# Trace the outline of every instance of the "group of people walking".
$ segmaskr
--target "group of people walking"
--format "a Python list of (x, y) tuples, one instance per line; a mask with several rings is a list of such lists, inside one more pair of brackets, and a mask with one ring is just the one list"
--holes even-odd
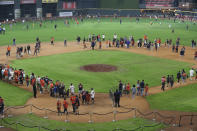
[(136, 84), (137, 85), (133, 84), (132, 87), (131, 87), (130, 83), (124, 84), (123, 84), (121, 80), (119, 81), (118, 90), (117, 88), (113, 95), (112, 96), (112, 92), (110, 89), (110, 96), (113, 102), (115, 107), (120, 107), (120, 99), (122, 95), (123, 97), (123, 94), (128, 95), (131, 93), (132, 99), (134, 99), (136, 95), (139, 96), (147, 96), (148, 94), (149, 87), (147, 83), (145, 84), (144, 80), (140, 81), (139, 79)]
[[(26, 54), (27, 55), (31, 55), (32, 53), (31, 46), (29, 45), (25, 46), (20, 46), (16, 47), (16, 58), (20, 58), (24, 56)], [(40, 53), (41, 46), (41, 42), (39, 38), (37, 36), (36, 41), (36, 43), (34, 48), (33, 55), (36, 55), (36, 57), (38, 53)], [(8, 45), (6, 53), (7, 54), (5, 55), (9, 57), (11, 54), (11, 47), (12, 46)], [(16, 46), (16, 40), (17, 39), (13, 38), (13, 46)]]
[[(197, 70), (195, 70), (192, 68), (191, 68), (188, 73), (183, 69), (182, 70), (177, 72), (176, 77), (178, 83), (181, 84), (181, 83), (184, 84), (188, 78), (191, 80), (193, 80), (194, 76), (196, 81), (197, 77)], [(167, 75), (167, 77), (163, 76), (161, 79), (161, 90), (165, 91), (166, 86), (167, 87), (171, 87), (172, 88), (174, 84), (174, 75)]]
[[(73, 91), (71, 94), (70, 98), (70, 102), (72, 106), (73, 113), (75, 114), (79, 114), (79, 109), (80, 103), (85, 104), (90, 104), (90, 100), (92, 103), (93, 104), (94, 104), (95, 92), (93, 88), (91, 88), (91, 91), (89, 95), (88, 91), (82, 90), (83, 91), (79, 90), (79, 94), (77, 96)], [(69, 102), (65, 99), (68, 97), (64, 97), (64, 99), (62, 103), (61, 102), (61, 101), (58, 97), (57, 104), (57, 109), (58, 115), (61, 115), (63, 112), (64, 114), (67, 113), (68, 115), (68, 110)], [(62, 105), (64, 110), (62, 112), (61, 106), (62, 108)], [(80, 97), (81, 96), (83, 97)]]

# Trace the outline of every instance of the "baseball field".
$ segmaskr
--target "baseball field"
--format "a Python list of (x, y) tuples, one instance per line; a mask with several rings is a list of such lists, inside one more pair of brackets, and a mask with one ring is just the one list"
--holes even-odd
[[(41, 118), (46, 114), (39, 110), (33, 109), (33, 115), (29, 114), (29, 107), (18, 110), (11, 109), (10, 113), (15, 116), (4, 120), (10, 123), (15, 122), (19, 122), (29, 126), (34, 125), (46, 127), (53, 129), (84, 130), (106, 130), (106, 131), (118, 128), (132, 130), (145, 125), (154, 126), (149, 128), (144, 128), (144, 130), (151, 131), (155, 131), (161, 129), (179, 131), (180, 127), (172, 127), (164, 122), (163, 118), (157, 118), (157, 121), (153, 121), (151, 116), (146, 117), (139, 114), (136, 116), (144, 118), (132, 118), (133, 114), (126, 109), (122, 108), (118, 109), (111, 106), (112, 102), (108, 93), (110, 89), (116, 90), (119, 80), (125, 83), (136, 84), (137, 80), (145, 80), (145, 83), (149, 84), (149, 95), (146, 97), (137, 96), (133, 100), (130, 95), (124, 95), (121, 99), (121, 107), (136, 108), (145, 113), (156, 111), (165, 116), (171, 116), (176, 115), (174, 123), (178, 123), (179, 115), (190, 114), (196, 114), (197, 110), (196, 96), (196, 81), (187, 80), (186, 83), (177, 84), (176, 73), (180, 70), (184, 69), (189, 75), (189, 70), (196, 67), (197, 62), (193, 59), (196, 49), (190, 48), (191, 40), (197, 40), (197, 25), (189, 21), (182, 22), (178, 20), (174, 23), (174, 20), (160, 19), (140, 18), (140, 22), (136, 22), (136, 18), (121, 18), (122, 22), (120, 25), (120, 18), (92, 18), (90, 19), (84, 19), (83, 22), (79, 19), (62, 19), (43, 21), (41, 27), (39, 21), (32, 21), (23, 23), (21, 22), (11, 25), (6, 23), (6, 31), (5, 35), (0, 35), (1, 44), (0, 51), (0, 64), (8, 63), (15, 68), (20, 69), (24, 69), (26, 74), (34, 73), (38, 76), (47, 76), (54, 81), (59, 80), (64, 83), (67, 90), (72, 82), (77, 93), (79, 83), (83, 84), (86, 90), (94, 89), (96, 93), (94, 105), (81, 105), (79, 109), (81, 114), (89, 112), (104, 114), (115, 110), (119, 112), (129, 112), (117, 114), (117, 122), (111, 122), (114, 114), (101, 116), (93, 116), (94, 123), (88, 124), (89, 114), (82, 116), (69, 116), (70, 123), (59, 122), (65, 120), (65, 116), (57, 116), (57, 114), (50, 112), (47, 113), (49, 120)], [(186, 52), (184, 57), (180, 57), (178, 53), (171, 52), (171, 47), (165, 47), (162, 45), (157, 52), (153, 50), (148, 50), (145, 48), (138, 48), (135, 46), (128, 49), (127, 48), (105, 47), (105, 42), (102, 43), (102, 49), (90, 50), (90, 42), (87, 42), (88, 48), (83, 50), (82, 42), (78, 45), (75, 38), (79, 36), (87, 39), (89, 34), (105, 34), (107, 40), (112, 40), (115, 33), (120, 37), (128, 37), (132, 35), (136, 41), (146, 35), (153, 42), (155, 38), (160, 38), (163, 44), (168, 39), (172, 39), (174, 45), (176, 40), (179, 36), (180, 44), (186, 46)], [(57, 99), (49, 96), (49, 94), (39, 94), (37, 99), (32, 98), (32, 87), (28, 87), (21, 85), (15, 85), (0, 81), (0, 95), (4, 98), (6, 107), (13, 106), (33, 105), (40, 108), (46, 108), (52, 110), (56, 110), (56, 103)], [(39, 37), (41, 41), (41, 49), (38, 56), (28, 55), (24, 54), (23, 58), (17, 59), (16, 56), (16, 47), (23, 46), (30, 44), (33, 52), (36, 37)], [(92, 64), (102, 64), (114, 66), (116, 70), (109, 72), (90, 72), (82, 69), (81, 67)], [(167, 87), (165, 92), (161, 92), (161, 76), (174, 75), (175, 80), (175, 84), (173, 88)], [(16, 38), (16, 46), (12, 46), (10, 58), (5, 56), (7, 45), (12, 45), (12, 38)], [(17, 130), (23, 131), (30, 130), (36, 130), (21, 126), (17, 126)], [(196, 129), (196, 123), (191, 127), (186, 125), (183, 129)], [(54, 46), (50, 45), (51, 36), (55, 38)], [(4, 123), (5, 126), (16, 129), (15, 126)], [(65, 38), (68, 42), (67, 48), (63, 46)], [(69, 105), (69, 111), (73, 111), (71, 105)], [(189, 123), (189, 117), (183, 124)], [(57, 24), (57, 30), (53, 27)], [(188, 24), (189, 30), (185, 29)], [(174, 33), (171, 32), (174, 28)]]

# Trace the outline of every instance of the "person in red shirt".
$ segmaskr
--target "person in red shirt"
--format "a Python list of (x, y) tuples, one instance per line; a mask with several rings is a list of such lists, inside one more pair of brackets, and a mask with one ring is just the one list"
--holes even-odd
[(44, 80), (42, 79), (40, 80), (41, 88), (44, 88), (45, 84)]
[(72, 92), (70, 99), (70, 100), (72, 104), (73, 109), (73, 113), (77, 112), (76, 111), (75, 102), (76, 104), (76, 97)]
[(57, 101), (57, 106), (58, 116), (61, 115), (61, 103), (59, 99)]
[[(50, 96), (53, 97), (55, 95), (53, 90), (54, 86), (53, 82), (51, 82), (49, 88), (50, 86)], [(44, 81), (44, 80), (43, 79), (43, 81)]]
[(64, 112), (65, 115), (65, 111), (68, 115), (68, 109), (67, 111), (68, 105), (68, 101), (67, 103), (66, 99), (65, 97), (63, 102)]
[(90, 95), (88, 91), (86, 93), (86, 104), (89, 104), (90, 100)]
[(149, 90), (148, 84), (146, 84), (145, 89), (145, 96), (149, 95), (148, 94), (148, 88)]
[(5, 69), (4, 74), (5, 80), (8, 80), (8, 71), (9, 70)]
[(130, 92), (130, 83), (128, 83), (126, 87), (127, 94), (131, 93)]
[(147, 39), (147, 35), (144, 35), (144, 41), (148, 40)]

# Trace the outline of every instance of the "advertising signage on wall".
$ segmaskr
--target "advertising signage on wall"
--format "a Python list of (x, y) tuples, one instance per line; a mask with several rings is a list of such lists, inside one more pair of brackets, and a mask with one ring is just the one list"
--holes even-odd
[(42, 3), (57, 3), (59, 1), (57, 0), (42, 0)]
[(35, 4), (36, 2), (36, 0), (21, 0), (21, 4)]
[(0, 5), (7, 5), (14, 4), (14, 0), (0, 0)]
[(73, 13), (71, 12), (59, 12), (59, 16), (62, 17), (69, 17), (73, 16)]
[(76, 9), (76, 2), (63, 2), (63, 9)]

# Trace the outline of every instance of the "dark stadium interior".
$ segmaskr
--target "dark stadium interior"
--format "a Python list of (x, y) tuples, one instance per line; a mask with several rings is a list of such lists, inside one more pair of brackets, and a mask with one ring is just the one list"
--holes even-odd
[[(67, 12), (71, 11), (74, 15), (88, 15), (86, 14), (95, 15), (103, 15), (101, 16), (113, 15), (115, 14), (119, 16), (140, 16), (142, 11), (139, 9), (155, 9), (159, 10), (164, 9), (188, 10), (196, 12), (197, 8), (197, 0), (58, 0), (46, 1), (48, 2), (41, 0), (0, 0), (0, 20), (24, 18), (31, 18), (48, 17), (59, 16), (59, 12)], [(196, 13), (192, 15), (196, 15), (197, 13)]]

